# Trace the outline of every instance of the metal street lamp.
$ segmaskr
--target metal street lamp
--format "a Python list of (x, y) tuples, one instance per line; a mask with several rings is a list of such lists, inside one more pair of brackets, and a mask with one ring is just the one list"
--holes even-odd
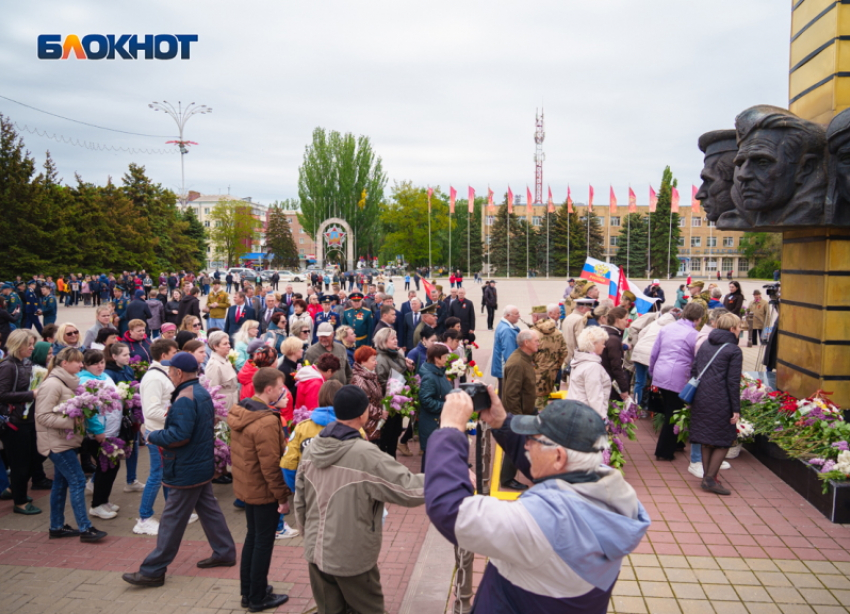
[(168, 143), (173, 143), (178, 145), (181, 155), (181, 204), (185, 204), (186, 195), (185, 186), (184, 157), (188, 152), (187, 145), (194, 145), (198, 143), (184, 140), (183, 132), (184, 128), (189, 118), (197, 114), (207, 114), (212, 112), (212, 108), (202, 105), (197, 105), (193, 101), (183, 110), (181, 102), (178, 101), (177, 109), (169, 101), (158, 102), (154, 101), (147, 106), (156, 111), (162, 111), (174, 119), (178, 127), (179, 133), (179, 140), (175, 141), (168, 141)]

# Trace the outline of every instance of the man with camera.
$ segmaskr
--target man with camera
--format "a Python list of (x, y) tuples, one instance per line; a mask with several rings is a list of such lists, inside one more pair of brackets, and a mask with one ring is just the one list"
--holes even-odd
[(537, 484), (513, 503), (489, 497), (475, 495), (467, 470), (469, 448), (465, 425), (476, 407), (469, 395), (449, 393), (441, 417), (441, 428), (432, 435), (426, 460), (425, 487), (426, 509), (431, 521), (444, 537), (460, 548), (490, 557), (476, 595), (473, 611), (494, 613), (559, 612), (605, 613), (624, 558), (637, 547), (651, 522), (633, 489), (618, 471), (602, 465), (602, 452), (607, 443), (605, 423), (590, 407), (573, 400), (552, 401), (538, 416), (508, 415), (498, 397), (489, 389), (489, 408), (480, 409), (480, 418), (491, 427), (495, 438), (519, 469)]

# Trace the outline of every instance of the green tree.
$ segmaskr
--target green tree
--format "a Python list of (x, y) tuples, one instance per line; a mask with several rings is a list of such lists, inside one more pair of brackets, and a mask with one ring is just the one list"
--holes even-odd
[(273, 255), (272, 265), (277, 268), (298, 266), (298, 249), (293, 238), (290, 225), (285, 213), (286, 209), (281, 203), (270, 206), (268, 225), (266, 231), (266, 252)]
[[(537, 268), (541, 276), (545, 276), (548, 271), (550, 275), (557, 275), (557, 252), (554, 242), (556, 230), (557, 218), (557, 212), (547, 213), (542, 218), (541, 225), (537, 228), (533, 238), (532, 251), (536, 256), (536, 261), (532, 261), (532, 266)], [(547, 243), (547, 219), (549, 231)], [(548, 269), (547, 268), (547, 256), (548, 258)]]
[(568, 277), (578, 275), (585, 261), (586, 253), (586, 233), (582, 227), (578, 213), (574, 209), (571, 214), (566, 201), (556, 210), (554, 228), (550, 229), (552, 245), (554, 249), (555, 275)]
[(210, 239), (217, 255), (226, 262), (228, 267), (237, 265), (240, 254), (250, 249), (251, 244), (258, 238), (258, 222), (252, 214), (250, 205), (241, 201), (234, 201), (223, 198), (213, 207), (210, 217), (211, 224)]
[(288, 211), (298, 211), (300, 208), (300, 202), (296, 199), (284, 199), (275, 201), (269, 206), (274, 207), (278, 207), (283, 210)]
[(315, 235), (322, 222), (331, 217), (339, 217), (348, 222), (354, 232), (355, 256), (379, 254), (382, 246), (382, 239), (380, 231), (380, 205), (387, 179), (383, 171), (381, 158), (374, 153), (369, 138), (365, 136), (355, 137), (352, 133), (341, 134), (335, 131), (328, 132), (319, 127), (314, 130), (311, 144), (306, 147), (303, 162), (299, 169), (299, 192), (300, 204), (299, 221), (309, 234)]
[[(452, 230), (452, 263), (455, 269), (466, 270), (468, 265), (471, 270), (467, 271), (466, 275), (470, 277), (477, 271), (482, 269), (482, 258), (483, 248), (481, 232), (482, 211), (486, 204), (486, 198), (476, 198), (474, 204), (474, 211), (471, 215), (468, 210), (468, 203), (467, 199), (458, 200), (454, 217), (455, 225)], [(467, 245), (469, 245), (469, 260), (467, 256)], [(469, 238), (466, 232), (469, 227)]]
[[(393, 185), (390, 199), (381, 205), (380, 221), (384, 234), (384, 240), (380, 258), (385, 261), (394, 260), (397, 254), (402, 254), (408, 262), (415, 267), (429, 265), (428, 205), (427, 188), (413, 186), (411, 181), (404, 181)], [(447, 245), (444, 238), (448, 233), (448, 206), (446, 197), (436, 188), (431, 199), (431, 259), (434, 264), (444, 262), (446, 257), (444, 249)]]
[(191, 253), (192, 259), (202, 266), (206, 264), (208, 251), (209, 242), (206, 230), (194, 212), (194, 208), (190, 206), (185, 209), (183, 213), (183, 220), (187, 225), (186, 236), (191, 240), (191, 244), (194, 248)]
[[(491, 270), (497, 275), (526, 276), (526, 242), (527, 238), (525, 221), (520, 219), (515, 213), (508, 214), (506, 203), (508, 203), (506, 195), (502, 205), (498, 207), (494, 223), (489, 229), (490, 243), (490, 258)], [(508, 253), (511, 257), (508, 263)]]
[[(585, 209), (585, 214), (579, 217), (581, 232), (584, 238), (585, 258), (589, 257), (601, 260), (604, 259), (604, 233), (602, 225), (602, 218), (590, 210)], [(580, 267), (583, 267), (584, 261), (583, 259)], [(588, 217), (589, 219), (589, 232), (588, 229)], [(589, 239), (589, 248), (588, 245), (588, 237)]]
[(646, 270), (648, 239), (647, 216), (637, 213), (631, 213), (622, 219), (619, 236), (617, 251), (612, 262), (624, 270), (627, 277), (632, 278), (644, 277)]
[(671, 212), (672, 194), (672, 188), (677, 187), (678, 183), (673, 177), (671, 169), (668, 165), (663, 171), (661, 186), (658, 192), (658, 199), (656, 211), (650, 214), (651, 234), (651, 270), (650, 277), (674, 277), (679, 269), (678, 248), (678, 242), (681, 232), (679, 225), (679, 214)]
[(750, 262), (751, 266), (747, 277), (754, 278), (772, 278), (773, 271), (781, 268), (782, 235), (778, 233), (752, 232), (745, 232), (740, 241), (740, 249)]

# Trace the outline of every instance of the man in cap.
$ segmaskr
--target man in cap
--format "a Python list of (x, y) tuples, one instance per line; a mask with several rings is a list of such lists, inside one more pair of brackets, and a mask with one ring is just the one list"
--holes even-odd
[(738, 151), (736, 132), (732, 129), (711, 131), (699, 136), (698, 145), (704, 155), (704, 166), (700, 174), (702, 183), (695, 197), (701, 204), (706, 213), (707, 219), (711, 222), (717, 222), (725, 213), (734, 211), (734, 205), (731, 194), (733, 184), (735, 165), (734, 161)]
[(358, 348), (364, 345), (371, 345), (373, 322), (372, 311), (363, 307), (363, 301), (364, 295), (360, 292), (352, 292), (349, 297), (352, 307), (343, 312), (342, 323), (350, 327), (354, 330), (356, 339), (356, 347)]
[(495, 280), (488, 280), (483, 289), (482, 303), (487, 311), (487, 330), (493, 331), (494, 318), (496, 309), (498, 309), (498, 297)]
[(567, 353), (566, 343), (564, 337), (557, 328), (559, 309), (557, 304), (549, 305), (549, 309), (545, 306), (536, 306), (532, 308), (532, 314), (533, 324), (530, 329), (538, 332), (540, 341), (538, 351), (533, 356), (537, 394), (535, 406), (538, 412), (546, 406), (549, 396), (555, 388), (555, 384)]
[(49, 324), (54, 324), (56, 320), (58, 311), (58, 307), (56, 298), (51, 291), (50, 287), (46, 284), (41, 286), (41, 295), (40, 312), (43, 318), (43, 323), (45, 326)]
[(330, 379), (335, 379), (344, 385), (348, 383), (352, 374), (351, 367), (347, 359), (347, 353), (344, 346), (340, 343), (334, 343), (335, 330), (330, 322), (323, 322), (317, 326), (317, 342), (308, 348), (304, 355), (304, 359), (311, 364), (315, 364), (322, 355), (326, 353), (331, 353), (339, 359), (341, 367)]
[(39, 320), (39, 316), (41, 312), (41, 302), (36, 290), (37, 282), (34, 278), (28, 282), (25, 294), (24, 309), (23, 328), (30, 329), (34, 327), (40, 335), (42, 330), (42, 326)]
[(351, 610), (365, 614), (383, 614), (384, 602), (377, 562), (381, 547), (384, 503), (413, 507), (424, 504), (424, 475), (412, 473), (403, 465), (363, 438), (360, 431), (369, 421), (369, 400), (363, 389), (349, 384), (338, 391), (332, 401), (336, 420), (325, 427), (304, 450), (296, 477), (295, 515), (304, 540), (304, 557), (308, 562), (311, 587), (319, 614), (346, 612)]
[(696, 329), (700, 331), (708, 320), (709, 304), (711, 300), (711, 293), (705, 290), (704, 291), (705, 281), (693, 281), (688, 288), (691, 296), (690, 302), (701, 304), (705, 311), (705, 313), (701, 320), (696, 325)]
[(330, 325), (334, 332), (340, 323), (340, 317), (332, 308), (335, 296), (331, 294), (324, 294), (320, 300), (322, 311), (317, 313), (314, 319), (314, 330), (315, 332), (313, 340), (314, 344), (318, 342), (318, 331), (321, 324), (326, 323)]
[(122, 336), (128, 331), (128, 320), (126, 312), (129, 305), (129, 300), (124, 297), (124, 290), (121, 285), (116, 285), (113, 291), (114, 296), (113, 305), (113, 323), (119, 330)]
[(474, 406), (467, 394), (448, 394), (441, 416), (441, 427), (429, 438), (425, 476), (426, 510), (431, 521), (444, 537), (463, 550), (479, 553), (490, 558), (475, 596), (474, 611), (510, 614), (532, 612), (579, 612), (595, 614), (605, 613), (624, 558), (637, 547), (651, 523), (635, 492), (619, 472), (602, 464), (603, 449), (607, 447), (606, 427), (601, 417), (588, 406), (573, 400), (554, 400), (537, 416), (510, 416), (491, 388), (490, 408), (479, 412), (503, 450), (535, 485), (521, 495), (516, 503), (475, 494), (468, 470), (469, 445), (465, 430)]
[(12, 283), (7, 283), (2, 286), (2, 294), (6, 301), (6, 310), (13, 319), (12, 323), (18, 328), (18, 323), (22, 317), (23, 308), (21, 300), (17, 293), (13, 291), (15, 287)]
[(577, 347), (577, 340), (579, 335), (586, 325), (587, 316), (598, 302), (588, 298), (581, 298), (574, 301), (574, 310), (562, 321), (561, 328), (566, 346), (566, 353), (564, 361), (564, 366), (568, 368)]
[(438, 312), (440, 308), (439, 303), (433, 303), (420, 310), (421, 319), (414, 329), (412, 336), (412, 344), (411, 349), (417, 347), (420, 342), (423, 327), (427, 325), (436, 331), (438, 324)]
[(169, 360), (162, 361), (161, 365), (168, 368), (170, 378), (175, 387), (163, 429), (148, 432), (146, 441), (163, 449), (163, 486), (170, 488), (169, 495), (159, 525), (156, 547), (143, 562), (138, 572), (123, 574), (122, 579), (131, 584), (147, 587), (157, 587), (164, 585), (166, 569), (176, 557), (187, 525), (193, 512), (197, 513), (205, 533), (213, 549), (213, 555), (196, 563), (199, 568), (236, 565), (236, 549), (225, 519), (213, 492), (211, 482), (215, 474), (214, 440), (215, 410), (210, 395), (198, 380), (199, 364), (193, 355), (187, 352), (178, 352)]
[(651, 299), (657, 299), (650, 310), (654, 312), (660, 311), (662, 306), (665, 301), (665, 295), (663, 290), (661, 287), (659, 279), (654, 279), (652, 283), (644, 290), (644, 295)]

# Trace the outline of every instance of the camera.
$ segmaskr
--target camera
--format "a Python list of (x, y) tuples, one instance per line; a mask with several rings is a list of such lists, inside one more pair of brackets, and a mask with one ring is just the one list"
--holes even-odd
[(488, 389), (484, 384), (477, 382), (473, 382), (471, 383), (464, 383), (460, 384), (460, 390), (464, 391), (472, 398), (473, 404), (473, 410), (477, 412), (491, 408), (491, 401)]
[(766, 293), (770, 300), (779, 300), (781, 295), (781, 291), (780, 282), (776, 282), (778, 283), (764, 285), (763, 287)]

